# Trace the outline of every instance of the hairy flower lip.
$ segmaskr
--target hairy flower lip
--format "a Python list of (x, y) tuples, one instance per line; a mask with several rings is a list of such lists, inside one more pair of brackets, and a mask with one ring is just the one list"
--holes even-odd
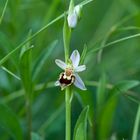
[[(78, 74), (78, 72), (82, 72), (82, 71), (86, 70), (86, 66), (85, 65), (81, 65), (79, 66), (80, 59), (80, 55), (78, 51), (79, 50), (74, 50), (71, 55), (70, 58), (70, 59), (72, 63), (73, 64), (67, 64), (64, 62), (58, 59), (55, 60), (55, 62), (60, 68), (64, 70), (63, 75), (64, 73), (64, 77), (62, 77), (60, 76), (59, 80), (57, 81), (56, 81), (55, 85), (57, 86), (61, 86), (62, 89), (65, 89), (63, 88), (72, 84), (74, 84), (74, 85), (82, 90), (86, 90), (86, 88), (83, 81), (82, 80)], [(67, 85), (64, 85), (59, 82), (60, 78), (67, 78), (65, 79), (70, 80), (73, 82)], [(73, 80), (69, 79), (73, 77), (70, 76), (74, 76), (75, 78), (75, 80)]]

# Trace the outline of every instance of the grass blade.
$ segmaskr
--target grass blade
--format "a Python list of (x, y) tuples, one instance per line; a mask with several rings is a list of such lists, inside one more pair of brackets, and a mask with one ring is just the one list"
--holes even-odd
[(99, 81), (99, 85), (97, 91), (97, 106), (99, 110), (100, 110), (100, 109), (103, 104), (105, 100), (105, 96), (106, 84), (106, 76), (104, 72), (103, 73)]
[(89, 107), (85, 107), (81, 113), (76, 123), (74, 130), (74, 136), (73, 140), (87, 140), (87, 119)]
[(21, 80), (20, 77), (19, 77), (9, 70), (3, 66), (1, 68), (9, 74), (15, 78), (19, 80)]
[(49, 47), (47, 47), (39, 57), (39, 58), (36, 64), (35, 65), (34, 69), (35, 71), (33, 73), (33, 77), (34, 81), (39, 75), (39, 73), (40, 73), (42, 68), (47, 60), (54, 50), (58, 42), (57, 40), (56, 40), (52, 42)]
[(140, 105), (139, 103), (138, 110), (136, 116), (136, 117), (133, 130), (132, 139), (133, 140), (137, 140), (138, 138), (137, 139), (138, 135), (138, 131), (140, 122)]
[(85, 60), (87, 53), (87, 49), (88, 49), (86, 44), (85, 44), (81, 55), (80, 64), (83, 64)]
[(6, 9), (8, 4), (8, 0), (6, 0), (6, 2), (3, 9), (2, 14), (0, 18), (0, 25), (2, 22), (3, 18), (6, 11)]
[(4, 104), (0, 103), (0, 125), (4, 127), (3, 128), (7, 130), (12, 137), (16, 140), (23, 140), (23, 136), (21, 127), (18, 119), (17, 118), (17, 117), (9, 107)]
[(100, 117), (99, 124), (99, 140), (106, 139), (110, 138), (109, 137), (109, 136), (111, 129), (113, 121), (113, 119), (115, 112), (115, 108), (116, 108), (119, 97), (119, 95), (123, 93), (124, 92), (128, 91), (128, 90), (137, 86), (140, 84), (139, 81), (133, 80), (129, 80), (127, 81), (123, 81), (114, 86), (114, 87), (110, 92), (111, 97), (109, 98), (107, 102), (104, 106), (102, 113)]
[[(31, 110), (32, 106), (32, 100), (33, 86), (32, 82), (31, 69), (31, 54), (33, 46), (30, 46), (30, 42), (27, 42), (27, 44), (23, 46), (22, 51), (21, 49), (20, 60), (20, 70), (21, 80), (24, 88), (25, 96), (26, 107), (27, 121), (27, 139), (31, 140), (32, 124), (32, 114)], [(28, 38), (30, 38), (31, 34), (31, 32), (29, 32)]]
[(32, 133), (32, 139), (30, 140), (43, 140), (41, 138), (37, 133), (33, 132)]
[(110, 46), (124, 41), (135, 38), (140, 37), (140, 33), (139, 33), (137, 34), (136, 34), (129, 36), (124, 37), (117, 40), (113, 41), (109, 43), (108, 43), (102, 47), (96, 48), (92, 50), (92, 53), (98, 51), (102, 49)]

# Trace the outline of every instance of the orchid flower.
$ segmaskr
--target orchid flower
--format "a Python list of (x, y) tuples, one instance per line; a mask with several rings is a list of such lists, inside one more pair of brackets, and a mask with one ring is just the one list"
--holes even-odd
[(72, 84), (74, 84), (74, 85), (82, 90), (86, 90), (86, 88), (83, 81), (82, 80), (78, 74), (78, 72), (81, 72), (85, 70), (86, 68), (86, 66), (85, 65), (81, 65), (79, 66), (80, 59), (80, 55), (78, 51), (79, 50), (74, 50), (71, 55), (70, 58), (70, 62), (67, 64), (64, 62), (58, 59), (55, 60), (55, 62), (60, 68), (64, 70), (65, 71), (61, 73), (58, 80), (55, 83), (56, 86), (60, 86), (62, 90), (66, 87)]

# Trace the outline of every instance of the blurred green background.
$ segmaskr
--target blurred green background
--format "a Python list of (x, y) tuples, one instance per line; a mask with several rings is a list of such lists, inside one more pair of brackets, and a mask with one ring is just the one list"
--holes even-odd
[[(94, 0), (94, 1), (84, 6), (82, 12), (82, 17), (76, 28), (72, 30), (72, 36), (70, 48), (71, 53), (76, 48), (81, 54), (86, 43), (87, 47), (87, 51), (84, 63), (87, 67), (86, 71), (80, 74), (82, 78), (85, 81), (88, 91), (81, 91), (75, 88), (74, 89), (75, 96), (74, 96), (72, 104), (72, 130), (83, 107), (86, 105), (90, 106), (89, 116), (92, 127), (88, 122), (88, 140), (131, 140), (134, 123), (138, 105), (140, 100), (140, 88), (137, 84), (131, 91), (122, 91), (118, 85), (118, 92), (122, 93), (115, 98), (112, 98), (113, 91), (111, 90), (113, 86), (124, 81), (140, 80), (140, 37), (133, 37), (133, 35), (140, 33), (140, 0)], [(32, 50), (32, 59), (31, 63), (33, 87), (34, 87), (32, 106), (32, 110), (33, 132), (37, 133), (42, 136), (44, 140), (64, 140), (65, 134), (65, 120), (64, 97), (64, 92), (58, 87), (54, 87), (54, 81), (56, 81), (61, 71), (55, 64), (55, 59), (58, 58), (64, 60), (63, 39), (63, 35), (62, 31), (63, 27), (63, 18), (50, 26), (29, 42), (35, 47)], [(31, 29), (33, 34), (68, 9), (69, 1), (67, 0), (9, 0), (3, 19), (0, 25), (0, 60), (26, 39)], [(0, 115), (3, 114), (0, 118), (0, 140), (9, 140), (16, 139), (14, 130), (16, 126), (12, 117), (5, 117), (2, 108), (9, 108), (9, 113), (13, 113), (14, 119), (19, 120), (25, 140), (27, 131), (26, 118), (25, 101), (22, 83), (10, 74), (1, 68), (0, 71), (0, 100), (3, 107), (0, 109)], [(5, 63), (1, 64), (10, 71), (20, 77), (20, 53), (21, 49), (18, 49)], [(0, 0), (0, 15), (2, 15), (3, 10), (6, 0)], [(119, 41), (102, 49), (97, 49), (116, 40)], [(75, 4), (81, 3), (81, 0), (75, 0)], [(122, 41), (120, 39), (122, 38), (127, 40)], [(138, 140), (140, 140), (140, 131), (139, 136)], [(4, 118), (8, 118), (5, 122)], [(124, 37), (131, 37), (128, 39)]]

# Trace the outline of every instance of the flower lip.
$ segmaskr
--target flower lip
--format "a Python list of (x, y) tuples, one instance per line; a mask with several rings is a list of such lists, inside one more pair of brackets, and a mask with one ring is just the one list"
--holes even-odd
[(61, 86), (61, 89), (64, 89), (65, 87), (70, 85), (74, 83), (75, 79), (75, 76), (74, 75), (66, 76), (66, 74), (64, 71), (62, 74), (61, 72), (59, 79), (56, 83), (55, 85), (57, 86)]

